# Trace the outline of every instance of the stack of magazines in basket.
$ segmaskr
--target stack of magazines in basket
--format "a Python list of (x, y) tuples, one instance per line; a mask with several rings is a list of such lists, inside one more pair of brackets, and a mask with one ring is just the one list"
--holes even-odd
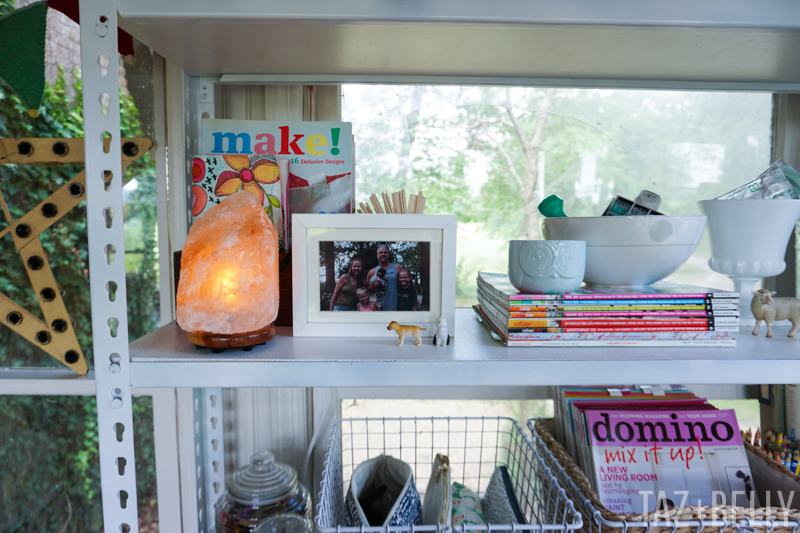
[(732, 504), (743, 507), (759, 506), (741, 433), (733, 410), (719, 410), (681, 385), (646, 387), (556, 387), (555, 426), (556, 436), (585, 474), (604, 506), (610, 510), (621, 513), (644, 513), (684, 507)]
[(739, 295), (735, 293), (671, 282), (662, 282), (644, 287), (630, 288), (618, 287), (612, 288), (584, 287), (567, 294), (538, 295), (521, 293), (511, 285), (507, 275), (480, 272), (477, 278), (478, 316), (496, 337), (509, 346), (638, 346), (735, 347), (737, 342), (730, 336), (739, 329)]

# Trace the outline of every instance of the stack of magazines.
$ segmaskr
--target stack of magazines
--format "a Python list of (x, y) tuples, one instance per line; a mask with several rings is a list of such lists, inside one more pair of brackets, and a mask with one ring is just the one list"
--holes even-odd
[(645, 513), (693, 506), (732, 505), (747, 507), (759, 505), (742, 437), (734, 410), (718, 410), (705, 399), (697, 397), (684, 387), (674, 385), (649, 387), (617, 386), (605, 388), (577, 387), (556, 387), (556, 433), (588, 478), (601, 501), (609, 510), (621, 513)]
[(730, 336), (739, 329), (738, 294), (714, 289), (697, 287), (673, 282), (661, 282), (645, 287), (632, 288), (616, 287), (612, 288), (584, 287), (568, 294), (542, 295), (521, 293), (511, 285), (507, 275), (479, 272), (477, 294), (479, 305), (475, 308), (481, 320), (497, 338), (509, 346), (644, 346), (735, 347), (737, 342)]

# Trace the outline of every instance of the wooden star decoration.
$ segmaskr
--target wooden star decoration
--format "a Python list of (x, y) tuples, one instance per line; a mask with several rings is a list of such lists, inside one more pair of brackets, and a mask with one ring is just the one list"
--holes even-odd
[[(85, 171), (81, 171), (37, 206), (15, 221), (11, 215), (0, 189), (0, 206), (8, 224), (0, 233), (0, 238), (11, 232), (17, 252), (21, 257), (45, 320), (41, 320), (0, 292), (0, 322), (26, 339), (81, 376), (88, 372), (88, 366), (40, 239), (40, 235), (85, 198)], [(30, 138), (10, 139), (0, 139), (0, 164), (69, 163), (84, 163), (84, 139), (50, 138)], [(144, 138), (123, 138), (121, 142), (122, 152), (122, 171), (152, 148), (152, 140)], [(110, 172), (103, 177), (108, 185), (113, 178)], [(105, 139), (106, 152), (110, 145), (110, 139)]]

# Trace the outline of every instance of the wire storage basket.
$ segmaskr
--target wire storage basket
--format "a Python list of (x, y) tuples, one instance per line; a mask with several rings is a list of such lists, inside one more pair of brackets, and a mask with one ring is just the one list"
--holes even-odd
[[(482, 496), (496, 467), (503, 466), (507, 468), (519, 506), (528, 524), (492, 524), (488, 526), (460, 525), (451, 529), (463, 533), (470, 531), (573, 531), (582, 528), (582, 519), (548, 467), (518, 423), (510, 418), (402, 418), (340, 419), (335, 423), (326, 455), (315, 520), (318, 530), (324, 533), (390, 533), (389, 527), (345, 527), (345, 497), (353, 470), (364, 461), (385, 453), (410, 464), (416, 486), (423, 499), (435, 455), (439, 453), (449, 456), (451, 479), (462, 483)], [(391, 533), (448, 531), (451, 527), (423, 526), (391, 526)]]
[[(755, 533), (800, 533), (800, 511), (778, 507), (741, 507), (728, 505), (708, 506), (689, 506), (641, 514), (622, 514), (610, 511), (602, 503), (582, 470), (578, 467), (564, 448), (552, 435), (553, 419), (531, 419), (526, 423), (532, 435), (534, 446), (563, 485), (583, 517), (583, 533)], [(755, 454), (761, 460), (762, 456)]]

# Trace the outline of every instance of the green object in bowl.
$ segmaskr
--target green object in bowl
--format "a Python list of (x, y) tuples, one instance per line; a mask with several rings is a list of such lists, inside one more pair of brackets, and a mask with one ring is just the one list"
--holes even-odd
[(538, 205), (538, 209), (543, 216), (548, 217), (567, 217), (563, 210), (563, 200), (557, 195), (551, 195), (547, 197)]

